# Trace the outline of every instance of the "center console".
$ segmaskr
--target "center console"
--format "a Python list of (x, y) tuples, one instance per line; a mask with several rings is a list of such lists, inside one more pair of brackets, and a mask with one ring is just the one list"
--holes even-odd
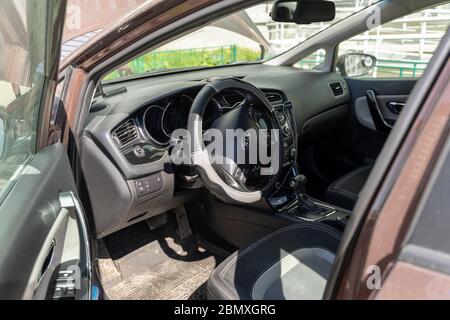
[(277, 185), (277, 191), (273, 194), (266, 198), (267, 202), (276, 213), (291, 220), (310, 221), (321, 221), (334, 224), (341, 229), (345, 229), (350, 212), (312, 198), (306, 194), (306, 188), (307, 180), (306, 176), (299, 174), (296, 163), (298, 155), (297, 146), (298, 146), (297, 131), (292, 111), (292, 102), (286, 102), (275, 107), (275, 113), (277, 120), (282, 132), (281, 137), (284, 152), (283, 156), (283, 170), (287, 170), (285, 179)]
[(332, 225), (341, 230), (345, 229), (350, 212), (315, 199), (306, 194), (306, 188), (307, 178), (303, 175), (298, 174), (295, 165), (289, 173), (289, 175), (283, 185), (279, 186), (279, 190), (274, 194), (267, 198), (268, 203), (277, 214), (291, 220), (306, 221), (320, 221)]
[(282, 154), (282, 165), (284, 168), (292, 166), (295, 162), (297, 158), (297, 148), (296, 150), (297, 141), (295, 133), (296, 132), (295, 123), (293, 120), (292, 109), (292, 103), (288, 101), (280, 105), (274, 106), (275, 111), (276, 119), (281, 130), (281, 142), (283, 145), (284, 154)]
[(309, 197), (305, 194), (296, 194), (294, 193), (291, 201), (290, 201), (284, 206), (279, 209), (279, 213), (280, 212), (284, 213), (301, 220), (310, 221), (318, 221), (328, 217), (336, 213), (337, 211), (336, 209), (330, 206), (316, 201)]

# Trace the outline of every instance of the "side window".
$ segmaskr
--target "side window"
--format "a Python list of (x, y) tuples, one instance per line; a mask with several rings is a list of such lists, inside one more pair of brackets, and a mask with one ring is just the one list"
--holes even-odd
[(294, 67), (306, 70), (312, 70), (319, 66), (320, 65), (325, 61), (326, 52), (324, 49), (320, 49), (308, 56), (299, 61), (298, 63), (294, 65)]
[(48, 1), (29, 2), (21, 0), (4, 0), (2, 4), (2, 19), (0, 19), (0, 76), (0, 198), (5, 194), (31, 156), (35, 154), (36, 135), (41, 98), (44, 90), (46, 47)]
[(416, 78), (421, 77), (450, 23), (450, 4), (445, 4), (409, 15), (378, 27), (350, 39), (340, 44), (339, 48), (338, 71), (346, 76), (352, 77), (381, 78)]

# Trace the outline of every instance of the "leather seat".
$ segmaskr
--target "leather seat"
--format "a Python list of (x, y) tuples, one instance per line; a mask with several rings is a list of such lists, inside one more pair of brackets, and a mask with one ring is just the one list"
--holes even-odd
[(365, 184), (369, 176), (373, 166), (365, 166), (351, 172), (347, 174), (340, 178), (330, 185), (326, 193), (326, 199), (329, 203), (352, 211), (359, 197), (359, 195)]
[(333, 228), (321, 223), (304, 222), (278, 230), (244, 249), (240, 250), (229, 257), (216, 268), (207, 284), (207, 298), (213, 300), (317, 300), (322, 298), (341, 238), (341, 233)]

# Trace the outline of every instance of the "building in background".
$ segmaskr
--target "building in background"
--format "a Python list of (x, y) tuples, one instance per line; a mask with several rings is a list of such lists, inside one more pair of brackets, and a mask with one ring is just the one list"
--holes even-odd
[[(450, 22), (450, 3), (420, 12), (375, 28), (340, 44), (339, 54), (354, 51), (369, 53), (377, 57), (378, 63), (373, 76), (384, 76), (417, 77), (422, 74)], [(159, 49), (160, 51), (180, 52), (176, 55), (181, 59), (185, 56), (189, 59), (196, 54), (212, 47), (216, 50), (223, 51), (225, 56), (216, 59), (232, 62), (240, 62), (235, 53), (243, 48), (255, 51), (246, 55), (258, 55), (260, 51), (267, 57), (291, 48), (330, 26), (335, 22), (300, 25), (274, 22), (270, 17), (272, 0), (253, 7), (240, 14), (242, 18), (227, 24), (219, 21), (215, 24), (201, 29), (197, 32), (177, 40)], [(123, 15), (132, 11), (138, 6), (146, 2), (145, 0), (69, 0), (67, 10), (66, 29), (64, 37), (65, 41), (62, 50), (62, 60), (98, 33), (102, 28)], [(335, 21), (339, 21), (378, 1), (376, 0), (336, 0), (337, 16)], [(302, 68), (310, 69), (320, 64), (322, 60), (321, 50), (295, 65)], [(261, 45), (265, 48), (261, 51)]]
[[(416, 13), (375, 28), (341, 44), (339, 54), (354, 51), (369, 53), (375, 56), (379, 61), (373, 76), (388, 76), (408, 76), (417, 77), (422, 74), (450, 23), (450, 3)], [(298, 26), (293, 24), (279, 23), (270, 20), (271, 4), (263, 4), (246, 11), (267, 39), (275, 51), (282, 52), (305, 40), (330, 26), (334, 22)], [(377, 1), (373, 0), (335, 0), (337, 8), (337, 21), (356, 12)], [(305, 68), (311, 68), (321, 63), (321, 51), (303, 61), (299, 62), (298, 66)]]

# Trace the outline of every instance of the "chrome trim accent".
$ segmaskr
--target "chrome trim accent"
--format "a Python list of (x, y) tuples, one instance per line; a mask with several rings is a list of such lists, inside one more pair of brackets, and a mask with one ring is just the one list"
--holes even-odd
[[(115, 141), (119, 148), (125, 148), (128, 146), (129, 146), (135, 142), (139, 141), (139, 130), (135, 120), (133, 119), (128, 119), (118, 126), (112, 133), (112, 137), (114, 141)], [(128, 123), (131, 121), (136, 129), (136, 138), (133, 139), (124, 144), (122, 144), (116, 134), (116, 132)]]
[[(335, 81), (337, 82), (332, 82), (328, 85), (334, 97), (340, 97), (345, 94), (346, 90), (345, 85), (340, 81)], [(341, 90), (342, 90), (342, 93), (338, 94), (337, 94), (333, 88), (334, 85), (339, 85)]]
[[(233, 109), (236, 108), (244, 103), (246, 99), (246, 96), (242, 93), (236, 90), (232, 90), (232, 91), (222, 93), (222, 97), (229, 106), (223, 106), (219, 104), (220, 106), (221, 111), (224, 110), (228, 111)], [(236, 103), (233, 105), (232, 106), (226, 98), (227, 97), (227, 93), (230, 94), (234, 93), (235, 94), (242, 96), (243, 100), (240, 102)]]
[(161, 127), (163, 131), (163, 132), (169, 139), (171, 138), (171, 134), (168, 133), (164, 125), (164, 120), (166, 113), (167, 109), (173, 104), (176, 99), (179, 99), (183, 97), (187, 98), (189, 100), (191, 105), (189, 107), (190, 109), (194, 101), (195, 100), (191, 97), (185, 94), (183, 94), (181, 95), (170, 100), (170, 101), (164, 109), (163, 112), (161, 119)]
[[(144, 120), (143, 126), (149, 137), (155, 142), (161, 146), (168, 146), (170, 143), (170, 137), (167, 138), (169, 138), (167, 142), (162, 142), (152, 136), (147, 128), (147, 122), (146, 120), (148, 111), (154, 108), (158, 108), (158, 109), (162, 110), (161, 115), (161, 119), (159, 119), (161, 126), (163, 125), (162, 121), (165, 108), (161, 106), (157, 105), (150, 105), (146, 110), (143, 117), (143, 122)], [(163, 133), (165, 134), (164, 130)]]
[[(41, 281), (44, 277), (52, 264), (55, 254), (56, 243), (56, 239), (53, 239), (47, 253), (46, 259), (50, 256), (48, 265), (45, 270), (43, 269), (42, 269), (37, 282), (37, 286), (39, 286), (41, 282)], [(50, 255), (51, 253), (51, 257)]]
[(292, 214), (291, 215), (291, 211), (296, 209), (298, 206), (299, 201), (300, 200), (296, 199), (295, 200), (289, 203), (283, 207), (278, 210), (279, 213), (285, 213), (294, 218), (296, 218), (303, 221), (314, 222), (318, 221), (331, 216), (336, 213), (337, 213), (337, 209), (334, 207), (317, 202), (312, 200), (315, 204), (322, 207), (330, 210), (330, 212), (325, 215), (319, 216), (315, 219), (310, 219), (299, 216)]
[(83, 237), (86, 255), (86, 268), (88, 272), (88, 285), (87, 300), (91, 300), (92, 288), (92, 274), (93, 270), (92, 265), (92, 257), (90, 236), (87, 222), (82, 205), (77, 195), (74, 192), (70, 191), (68, 192), (63, 192), (59, 194), (59, 198), (60, 202), (62, 208), (69, 210), (73, 210), (76, 216), (80, 226)]
[(330, 213), (327, 214), (319, 217), (316, 219), (309, 219), (297, 216), (294, 216), (297, 218), (301, 220), (311, 222), (315, 222), (331, 216), (337, 212), (337, 210), (333, 207), (328, 206), (314, 201), (314, 203), (320, 206), (327, 208), (331, 210)]
[[(264, 92), (265, 95), (269, 101), (272, 105), (283, 104), (284, 100), (283, 95), (277, 92), (266, 91), (268, 92)], [(269, 96), (270, 95), (274, 95), (279, 97), (279, 100), (274, 101), (270, 101)]]

